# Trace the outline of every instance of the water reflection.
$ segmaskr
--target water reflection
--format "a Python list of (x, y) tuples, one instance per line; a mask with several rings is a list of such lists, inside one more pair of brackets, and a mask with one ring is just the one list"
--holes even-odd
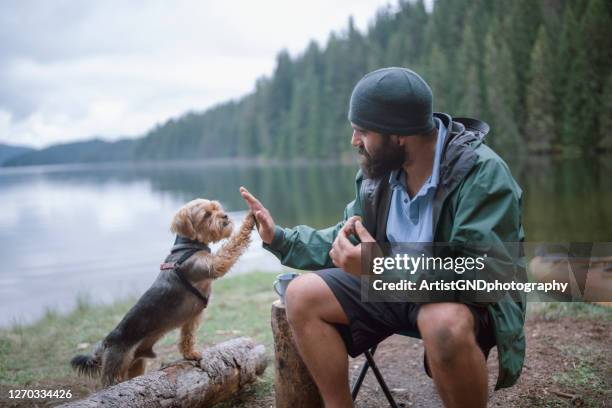
[[(72, 308), (77, 294), (84, 293), (97, 301), (109, 301), (117, 297), (141, 293), (155, 278), (158, 266), (173, 240), (168, 229), (171, 216), (183, 203), (196, 197), (214, 198), (220, 201), (237, 221), (246, 209), (237, 189), (243, 184), (268, 207), (278, 224), (286, 226), (305, 224), (320, 228), (335, 224), (341, 218), (345, 204), (354, 198), (355, 166), (327, 165), (294, 166), (272, 165), (218, 166), (174, 163), (161, 165), (105, 165), (70, 167), (46, 167), (0, 170), (0, 254), (3, 260), (0, 272), (0, 326), (17, 317), (31, 318), (39, 315), (48, 306), (64, 310)], [(612, 162), (607, 157), (597, 159), (555, 160), (544, 158), (508, 162), (525, 193), (523, 219), (528, 240), (553, 242), (574, 241), (612, 241)], [(256, 242), (242, 259), (236, 273), (257, 269), (280, 271), (279, 263)]]
[(604, 156), (597, 158), (585, 158), (569, 160), (553, 160), (549, 158), (535, 158), (518, 166), (511, 163), (512, 170), (524, 190), (523, 219), (528, 241), (569, 242), (612, 242), (612, 164), (611, 157)]
[[(0, 254), (3, 260), (0, 275), (0, 326), (14, 319), (29, 320), (40, 315), (47, 306), (63, 311), (73, 308), (77, 295), (84, 295), (94, 300), (107, 302), (119, 297), (138, 294), (148, 287), (157, 274), (159, 266), (173, 240), (169, 230), (170, 219), (178, 207), (197, 196), (220, 200), (235, 221), (239, 221), (247, 208), (238, 193), (239, 185), (245, 185), (267, 205), (278, 222), (287, 225), (299, 222), (321, 227), (338, 221), (347, 200), (352, 194), (353, 168), (330, 166), (305, 167), (257, 166), (236, 167), (174, 164), (161, 166), (91, 166), (18, 169), (0, 172)], [(231, 273), (238, 273), (256, 270), (281, 271), (281, 267), (273, 256), (262, 249), (258, 236), (254, 233), (254, 243)]]

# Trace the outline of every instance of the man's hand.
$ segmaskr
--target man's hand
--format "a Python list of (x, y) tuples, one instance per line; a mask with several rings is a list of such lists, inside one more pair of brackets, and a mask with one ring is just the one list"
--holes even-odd
[(275, 230), (275, 223), (268, 210), (244, 187), (240, 187), (240, 193), (243, 198), (249, 207), (250, 211), (254, 214), (257, 222), (257, 230), (263, 242), (267, 244), (271, 243), (273, 239)]
[(375, 242), (374, 238), (372, 237), (362, 224), (359, 217), (355, 216), (348, 219), (335, 240), (329, 253), (334, 264), (345, 271), (359, 277), (362, 273), (361, 268), (361, 244), (353, 245), (348, 238), (351, 235), (356, 235), (363, 242)]

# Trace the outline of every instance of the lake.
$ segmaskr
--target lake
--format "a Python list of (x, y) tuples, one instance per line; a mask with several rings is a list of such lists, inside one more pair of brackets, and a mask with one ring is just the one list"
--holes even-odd
[[(49, 310), (65, 312), (73, 308), (79, 298), (98, 303), (140, 294), (151, 284), (174, 239), (168, 228), (172, 216), (182, 204), (196, 197), (215, 199), (221, 202), (234, 220), (238, 221), (245, 215), (246, 207), (237, 191), (243, 184), (266, 205), (279, 225), (288, 226), (305, 224), (320, 228), (332, 225), (341, 219), (344, 206), (354, 198), (355, 165), (312, 164), (308, 165), (250, 165), (186, 163), (162, 163), (158, 164), (118, 164), (8, 168), (0, 169), (0, 326), (31, 321)], [(538, 157), (526, 160), (508, 162), (524, 193), (524, 224), (528, 241), (572, 242), (612, 240), (612, 157), (565, 160)], [(262, 270), (279, 273), (283, 268), (274, 257), (262, 249), (258, 235), (254, 232), (252, 245), (230, 274)]]

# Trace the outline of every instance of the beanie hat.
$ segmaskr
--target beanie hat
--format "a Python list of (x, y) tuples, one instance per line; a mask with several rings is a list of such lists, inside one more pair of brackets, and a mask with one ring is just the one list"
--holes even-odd
[(349, 121), (362, 128), (384, 134), (406, 135), (421, 134), (426, 134), (433, 130), (434, 126), (433, 115), (433, 96), (430, 88), (424, 80), (416, 73), (406, 68), (391, 67), (376, 70), (365, 75), (356, 85), (351, 95), (348, 116)]

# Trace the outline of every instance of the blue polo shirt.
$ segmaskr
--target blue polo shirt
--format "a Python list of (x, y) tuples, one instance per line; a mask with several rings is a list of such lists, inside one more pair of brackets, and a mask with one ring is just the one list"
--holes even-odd
[(438, 137), (435, 149), (434, 160), (431, 176), (411, 200), (409, 196), (403, 169), (393, 171), (390, 176), (389, 182), (393, 191), (387, 222), (387, 238), (390, 242), (403, 243), (424, 242), (429, 243), (433, 241), (432, 206), (435, 193), (439, 180), (439, 171), (441, 156), (446, 136), (446, 129), (438, 118), (434, 118), (438, 133)]

